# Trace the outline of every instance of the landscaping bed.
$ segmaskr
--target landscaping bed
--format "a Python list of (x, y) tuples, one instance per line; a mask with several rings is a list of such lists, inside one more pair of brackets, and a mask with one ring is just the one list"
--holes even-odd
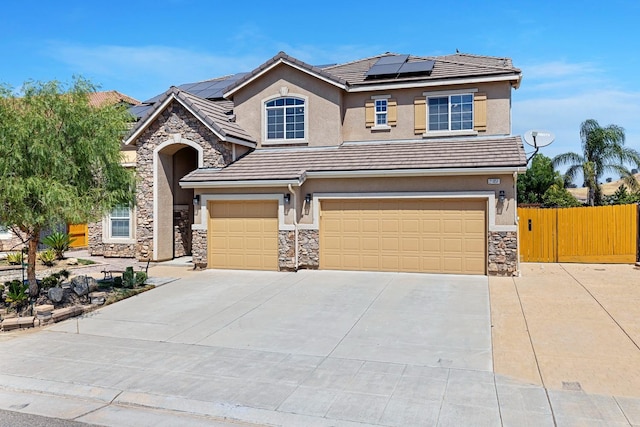
[[(22, 282), (21, 277), (17, 279), (15, 271), (6, 266), (0, 266), (0, 271), (12, 272), (11, 276), (0, 277), (0, 329), (3, 331), (27, 328), (46, 325), (91, 311), (101, 306), (113, 303), (151, 289), (155, 286), (145, 284), (147, 277), (145, 272), (136, 272), (130, 267), (121, 275), (116, 275), (110, 280), (98, 280), (90, 275), (72, 275), (70, 271), (76, 266), (90, 263), (72, 259), (59, 261), (53, 266), (37, 266), (39, 294), (34, 298), (28, 296), (28, 284)], [(23, 269), (18, 265), (18, 271)]]

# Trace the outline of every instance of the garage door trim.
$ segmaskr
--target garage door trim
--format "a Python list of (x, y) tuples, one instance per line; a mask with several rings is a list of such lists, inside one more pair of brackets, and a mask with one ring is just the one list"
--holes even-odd
[(488, 203), (487, 210), (487, 215), (488, 231), (493, 232), (517, 232), (517, 225), (499, 225), (495, 223), (496, 217), (496, 192), (492, 191), (471, 191), (467, 192), (402, 192), (368, 193), (314, 193), (312, 205), (313, 213), (313, 224), (299, 224), (299, 229), (304, 229), (319, 230), (320, 220), (320, 201), (330, 199), (402, 199), (406, 198), (423, 199), (487, 199)]

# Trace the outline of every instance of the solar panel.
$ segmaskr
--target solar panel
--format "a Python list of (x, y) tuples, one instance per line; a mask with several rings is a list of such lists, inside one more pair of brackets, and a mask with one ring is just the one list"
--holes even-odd
[(389, 56), (381, 57), (376, 63), (375, 65), (402, 64), (405, 63), (410, 55), (391, 55)]
[(388, 75), (393, 75), (397, 74), (403, 64), (398, 63), (392, 64), (384, 64), (380, 65), (377, 63), (371, 67), (366, 74), (367, 77), (383, 76)]
[(413, 62), (409, 63), (409, 62), (403, 64), (399, 70), (399, 74), (403, 74), (426, 73), (430, 73), (433, 69), (435, 63), (432, 59), (427, 61)]
[(394, 77), (411, 74), (429, 74), (432, 70), (435, 62), (431, 60), (412, 62), (407, 62), (409, 55), (392, 55), (380, 58), (367, 72), (365, 75), (366, 78), (389, 77)]
[(128, 111), (135, 117), (139, 119), (143, 117), (150, 108), (152, 108), (152, 105), (146, 105), (142, 105), (132, 106)]

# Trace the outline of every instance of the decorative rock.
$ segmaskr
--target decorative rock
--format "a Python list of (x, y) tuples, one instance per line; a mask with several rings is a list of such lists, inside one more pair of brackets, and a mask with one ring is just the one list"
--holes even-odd
[(106, 299), (106, 292), (91, 292), (89, 295), (90, 301), (92, 305), (101, 305), (105, 303)]
[(64, 291), (62, 288), (58, 287), (53, 287), (48, 290), (48, 296), (51, 301), (55, 303), (59, 303), (63, 300), (64, 296)]
[(85, 295), (89, 293), (89, 284), (86, 276), (76, 276), (71, 279), (71, 286), (74, 292), (79, 296)]
[(69, 265), (78, 265), (78, 261), (77, 258), (69, 258), (66, 260), (66, 264)]

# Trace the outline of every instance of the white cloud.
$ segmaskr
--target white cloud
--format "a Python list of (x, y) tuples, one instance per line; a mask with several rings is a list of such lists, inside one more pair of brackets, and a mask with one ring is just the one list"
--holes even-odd
[(101, 80), (114, 81), (123, 86), (104, 88), (105, 89), (116, 89), (126, 92), (138, 89), (137, 96), (150, 97), (167, 89), (172, 85), (208, 79), (238, 72), (251, 70), (265, 60), (265, 56), (249, 55), (216, 55), (166, 46), (143, 46), (137, 47), (108, 45), (102, 46), (92, 46), (58, 43), (50, 43), (46, 51), (49, 55), (66, 64), (76, 74), (88, 75), (98, 84)]
[(581, 146), (579, 131), (581, 123), (587, 119), (596, 119), (602, 127), (613, 123), (626, 129), (626, 146), (640, 151), (640, 126), (638, 122), (640, 115), (640, 93), (636, 93), (608, 90), (596, 90), (586, 93), (577, 93), (571, 96), (555, 97), (545, 94), (538, 97), (515, 101), (513, 105), (513, 113), (514, 133), (522, 135), (528, 129), (543, 129), (554, 133), (556, 137), (555, 142), (549, 146), (544, 148), (539, 151), (549, 157), (569, 151), (580, 152)]
[(559, 79), (557, 78), (570, 76), (574, 77), (581, 74), (598, 74), (602, 72), (595, 64), (587, 62), (583, 63), (570, 63), (563, 61), (554, 61), (533, 65), (527, 65), (521, 66), (526, 77), (531, 79), (538, 80)]
[(579, 133), (580, 124), (587, 119), (596, 119), (602, 127), (613, 123), (626, 129), (626, 145), (640, 151), (640, 92), (621, 89), (626, 82), (611, 79), (612, 73), (592, 62), (572, 63), (564, 61), (553, 61), (535, 65), (522, 67), (524, 76), (521, 88), (513, 93), (513, 133), (521, 134), (530, 129), (543, 129), (553, 132), (556, 136), (555, 142), (540, 152), (551, 157), (567, 151), (579, 152), (581, 143)]

